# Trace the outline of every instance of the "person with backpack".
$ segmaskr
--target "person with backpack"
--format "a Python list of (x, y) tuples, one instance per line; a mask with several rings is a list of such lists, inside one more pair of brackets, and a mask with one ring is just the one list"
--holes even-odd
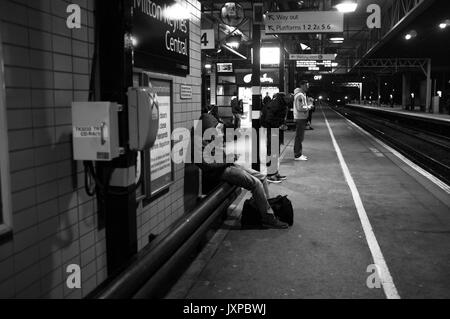
[(234, 129), (239, 129), (241, 126), (241, 118), (244, 113), (243, 106), (243, 101), (238, 99), (238, 97), (236, 96), (232, 99), (231, 103), (232, 113), (233, 115)]
[(308, 113), (308, 117), (307, 121), (306, 130), (314, 130), (314, 128), (312, 126), (312, 118), (314, 111), (315, 113), (314, 99), (310, 97), (308, 99), (310, 105), (312, 106)]
[[(268, 182), (278, 184), (287, 179), (287, 177), (280, 174), (279, 171), (279, 158), (281, 150), (281, 139), (280, 128), (285, 125), (289, 104), (292, 103), (293, 99), (292, 95), (281, 92), (275, 95), (272, 101), (263, 106), (261, 118), (261, 126), (267, 129), (267, 156), (271, 158), (271, 161), (267, 165), (268, 170), (267, 174), (268, 178)], [(272, 154), (272, 142), (277, 140), (279, 141), (279, 146), (277, 154)]]
[(294, 149), (295, 161), (307, 161), (308, 159), (303, 153), (303, 143), (305, 135), (305, 131), (308, 120), (309, 113), (312, 108), (310, 101), (308, 101), (306, 94), (309, 88), (309, 83), (306, 81), (300, 81), (300, 87), (294, 91), (294, 119), (296, 123), (296, 133)]
[(268, 91), (266, 94), (266, 95), (263, 100), (263, 105), (265, 105), (271, 102), (272, 100), (271, 96), (270, 98)]
[[(201, 169), (203, 173), (235, 186), (241, 187), (251, 192), (256, 206), (261, 218), (261, 225), (265, 227), (277, 229), (285, 229), (289, 227), (288, 223), (281, 222), (275, 214), (268, 200), (270, 198), (269, 189), (267, 181), (267, 176), (261, 173), (236, 163), (227, 163), (227, 156), (225, 152), (225, 145), (221, 149), (217, 147), (214, 150), (214, 154), (210, 154), (213, 158), (205, 158), (204, 149), (213, 141), (202, 139), (202, 143), (201, 147), (196, 146), (195, 152), (201, 152), (202, 163), (195, 163)], [(208, 129), (217, 129), (217, 136), (223, 135), (223, 125), (217, 121), (215, 117), (208, 113), (201, 116), (203, 136)], [(223, 161), (219, 163), (214, 160), (217, 151), (221, 153)]]

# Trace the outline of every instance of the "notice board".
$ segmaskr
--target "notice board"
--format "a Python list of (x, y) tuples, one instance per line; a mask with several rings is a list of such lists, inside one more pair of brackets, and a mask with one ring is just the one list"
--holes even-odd
[(173, 146), (171, 137), (173, 124), (173, 96), (172, 81), (153, 78), (147, 76), (143, 76), (141, 85), (150, 87), (159, 107), (159, 128), (157, 138), (153, 148), (144, 152), (143, 157), (143, 167), (145, 184), (144, 189), (147, 201), (151, 200), (169, 188), (172, 184), (174, 180), (174, 168), (171, 155), (172, 146)]

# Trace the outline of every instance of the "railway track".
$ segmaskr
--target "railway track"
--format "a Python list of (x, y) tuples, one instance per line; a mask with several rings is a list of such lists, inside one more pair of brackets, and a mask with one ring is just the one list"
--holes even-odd
[(450, 185), (450, 137), (426, 131), (423, 123), (417, 128), (412, 128), (408, 125), (404, 125), (395, 119), (389, 120), (385, 115), (382, 117), (372, 113), (368, 114), (357, 110), (346, 108), (339, 108), (333, 107), (334, 110), (360, 126), (381, 140), (385, 142), (411, 160), (446, 183)]

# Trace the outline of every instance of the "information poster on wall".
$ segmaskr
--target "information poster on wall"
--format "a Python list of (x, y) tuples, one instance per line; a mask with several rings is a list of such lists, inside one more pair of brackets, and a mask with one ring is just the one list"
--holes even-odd
[(147, 165), (147, 180), (149, 185), (147, 193), (150, 192), (150, 197), (153, 197), (170, 186), (173, 181), (173, 169), (171, 157), (171, 150), (172, 146), (171, 142), (172, 122), (172, 85), (171, 81), (160, 80), (156, 79), (150, 79), (148, 84), (153, 90), (159, 106), (159, 119), (160, 117), (159, 129), (156, 141), (153, 148), (149, 152), (149, 165)]

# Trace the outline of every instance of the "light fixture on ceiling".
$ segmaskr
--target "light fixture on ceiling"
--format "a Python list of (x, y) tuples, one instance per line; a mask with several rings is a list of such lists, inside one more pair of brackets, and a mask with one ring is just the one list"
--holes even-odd
[(176, 3), (166, 8), (165, 13), (165, 17), (170, 20), (182, 20), (189, 19), (190, 17), (190, 12), (188, 8), (183, 6), (180, 3)]
[(228, 46), (234, 49), (238, 49), (240, 45), (242, 39), (241, 36), (235, 35), (233, 35), (229, 37), (226, 43), (227, 45)]
[(348, 13), (355, 12), (358, 6), (358, 4), (356, 0), (344, 0), (334, 6), (340, 12), (344, 13)]
[(417, 37), (417, 32), (413, 30), (411, 31), (405, 35), (405, 39), (408, 40), (410, 40), (416, 37)]
[(311, 48), (307, 45), (303, 43), (300, 43), (301, 48), (303, 51), (307, 50), (311, 50)]
[(337, 42), (344, 41), (344, 37), (331, 37), (329, 40), (333, 42)]
[(439, 28), (442, 29), (446, 29), (449, 25), (450, 27), (450, 20), (448, 20), (450, 19), (446, 20), (443, 22), (439, 24)]
[(211, 69), (212, 67), (213, 66), (209, 63), (208, 63), (206, 64), (205, 65), (205, 69)]
[(260, 61), (262, 65), (275, 65), (280, 64), (281, 55), (281, 51), (279, 47), (262, 47), (260, 50)]

